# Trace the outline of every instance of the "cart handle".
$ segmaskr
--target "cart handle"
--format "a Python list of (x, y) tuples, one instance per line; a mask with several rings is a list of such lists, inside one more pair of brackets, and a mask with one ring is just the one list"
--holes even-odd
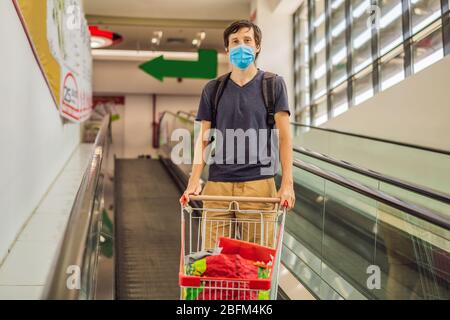
[(189, 195), (189, 199), (191, 200), (198, 201), (227, 201), (232, 202), (230, 201), (249, 202), (255, 202), (274, 203), (278, 203), (282, 200), (281, 199), (276, 197), (257, 197), (235, 196), (222, 196), (202, 195)]

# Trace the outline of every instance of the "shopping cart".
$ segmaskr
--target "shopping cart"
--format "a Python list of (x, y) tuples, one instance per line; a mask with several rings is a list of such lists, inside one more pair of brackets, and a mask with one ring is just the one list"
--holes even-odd
[[(286, 209), (286, 204), (279, 206), (280, 198), (214, 196), (200, 195), (202, 196), (190, 196), (190, 200), (207, 202), (212, 201), (226, 204), (220, 208), (213, 208), (209, 206), (201, 208), (193, 208), (189, 205), (181, 206), (181, 247), (179, 281), (182, 300), (255, 300), (276, 299), (277, 295), (279, 266), (282, 246)], [(217, 276), (193, 275), (191, 262), (196, 260), (189, 258), (196, 255), (201, 257), (206, 251), (218, 253), (220, 247), (220, 254), (237, 252), (245, 258), (259, 261), (262, 265), (258, 272), (258, 277), (241, 278)], [(270, 210), (252, 209), (240, 209), (238, 204), (247, 203), (246, 208), (251, 208), (250, 203), (259, 203), (274, 204)], [(241, 261), (229, 263), (229, 265), (240, 265)]]

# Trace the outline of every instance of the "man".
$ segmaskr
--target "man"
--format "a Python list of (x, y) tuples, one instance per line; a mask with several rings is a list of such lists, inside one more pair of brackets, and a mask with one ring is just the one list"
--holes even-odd
[[(224, 46), (231, 63), (232, 70), (221, 94), (220, 99), (216, 99), (217, 94), (217, 79), (207, 83), (203, 90), (196, 120), (201, 122), (200, 134), (195, 146), (194, 163), (188, 185), (180, 201), (183, 205), (189, 201), (189, 195), (197, 195), (201, 192), (200, 177), (205, 164), (205, 152), (210, 141), (204, 138), (214, 122), (216, 133), (216, 146), (214, 162), (209, 166), (209, 178), (203, 190), (202, 195), (280, 197), (280, 205), (287, 205), (289, 210), (294, 206), (295, 200), (292, 169), (292, 140), (290, 131), (288, 98), (284, 81), (281, 76), (274, 77), (274, 124), (279, 136), (279, 148), (282, 172), (281, 186), (277, 193), (274, 178), (275, 173), (272, 162), (268, 164), (261, 156), (261, 150), (255, 151), (255, 145), (264, 150), (273, 157), (272, 151), (278, 156), (277, 150), (271, 150), (270, 144), (258, 141), (263, 137), (274, 139), (268, 120), (267, 104), (262, 92), (264, 72), (256, 67), (255, 60), (261, 50), (261, 32), (258, 26), (247, 20), (233, 22), (224, 32)], [(274, 245), (274, 215), (264, 216), (264, 232), (260, 227), (260, 215), (254, 214), (246, 215), (238, 210), (230, 212), (226, 210), (219, 212), (211, 210), (205, 213), (208, 221), (204, 241), (204, 248), (212, 248), (220, 235), (230, 236), (235, 233), (238, 227), (242, 239), (270, 246)], [(239, 210), (274, 210), (274, 204), (239, 202)], [(245, 139), (236, 145), (234, 137), (229, 138), (230, 129), (237, 136), (243, 132), (257, 132), (258, 144)], [(204, 208), (230, 208), (228, 203), (213, 201), (204, 201)], [(235, 226), (226, 221), (234, 217), (248, 221)], [(246, 153), (243, 158), (236, 150), (245, 146)], [(248, 161), (256, 157), (258, 161)], [(264, 235), (261, 239), (261, 231)], [(214, 107), (217, 100), (216, 110)]]

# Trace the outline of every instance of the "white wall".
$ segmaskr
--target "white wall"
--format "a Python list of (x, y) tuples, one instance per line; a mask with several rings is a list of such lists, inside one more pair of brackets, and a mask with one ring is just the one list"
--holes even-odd
[[(157, 118), (160, 113), (165, 110), (177, 111), (182, 110), (188, 111), (197, 110), (200, 94), (203, 87), (208, 80), (198, 79), (184, 79), (180, 84), (176, 79), (168, 78), (161, 82), (148, 75), (138, 68), (139, 64), (152, 58), (144, 59), (137, 57), (129, 56), (115, 57), (112, 52), (103, 52), (103, 54), (94, 56), (94, 93), (99, 94), (124, 94), (126, 98), (125, 106), (121, 112), (122, 123), (114, 123), (117, 147), (117, 155), (125, 157), (135, 157), (140, 154), (155, 154), (155, 150), (151, 150), (151, 94), (157, 94)], [(283, 76), (287, 84), (290, 106), (293, 111), (293, 79), (292, 14), (300, 4), (302, 0), (280, 0), (274, 1), (256, 0), (251, 2), (252, 10), (248, 15), (256, 8), (257, 16), (256, 23), (261, 27), (263, 34), (263, 48), (257, 62), (259, 68), (277, 73)], [(218, 74), (223, 74), (229, 70), (229, 65), (227, 57), (219, 54), (219, 67)]]
[[(120, 120), (113, 122), (113, 142), (116, 156), (119, 158), (135, 158), (142, 154), (156, 155), (157, 151), (152, 146), (152, 109), (153, 101), (152, 95), (148, 94), (129, 94), (125, 96), (125, 106), (118, 106), (118, 112), (120, 116)], [(188, 111), (197, 110), (200, 96), (156, 95), (156, 121), (158, 121), (160, 115), (165, 111), (170, 111), (175, 113), (180, 110)]]
[[(94, 94), (101, 95), (118, 95), (123, 94), (125, 98), (125, 106), (117, 108), (121, 119), (113, 124), (113, 137), (116, 156), (120, 158), (134, 158), (142, 154), (156, 155), (158, 151), (152, 148), (152, 95), (156, 93), (156, 120), (157, 122), (161, 113), (166, 110), (174, 112), (181, 110), (188, 111), (197, 110), (201, 92), (203, 87), (209, 80), (205, 79), (185, 79), (180, 83), (175, 79), (166, 77), (162, 83), (138, 68), (139, 64), (151, 58), (145, 60), (126, 57), (107, 57), (103, 56), (94, 58)], [(219, 74), (225, 73), (229, 67), (223, 56), (219, 56)]]
[(0, 148), (1, 152), (0, 161), (0, 261), (4, 258), (18, 233), (64, 165), (80, 141), (80, 126), (73, 124), (63, 125), (41, 72), (33, 55), (22, 26), (11, 1), (0, 1), (0, 37), (2, 41), (2, 47), (0, 51), (0, 115)]
[[(176, 78), (164, 78), (163, 82), (156, 79), (139, 69), (139, 65), (144, 62), (153, 59), (149, 58), (143, 60), (130, 57), (126, 58), (118, 59), (114, 57), (102, 57), (94, 56), (93, 73), (93, 81), (94, 91), (99, 94), (144, 94), (185, 95), (200, 95), (203, 87), (208, 81), (207, 79), (184, 79), (179, 83)], [(218, 73), (219, 75), (228, 71), (229, 66), (223, 55), (219, 55)]]
[[(450, 150), (450, 93), (448, 79), (450, 72), (450, 56), (447, 57), (392, 87), (376, 95), (372, 98), (327, 122), (323, 127), (424, 146), (445, 150)], [(437, 190), (450, 193), (450, 157), (443, 154), (426, 151), (337, 134), (327, 134), (322, 131), (313, 130), (304, 135), (295, 138), (298, 144), (311, 149), (382, 173)]]
[(296, 8), (300, 5), (301, 1), (297, 0), (279, 0), (275, 1), (261, 0), (253, 0), (251, 7), (252, 12), (256, 11), (256, 19), (255, 23), (259, 26), (262, 32), (262, 48), (257, 60), (258, 67), (264, 70), (273, 72), (283, 76), (287, 86), (290, 107), (292, 116), (294, 113), (294, 95), (293, 72), (293, 19), (292, 15)]
[(200, 95), (181, 96), (165, 95), (157, 95), (157, 113), (161, 113), (164, 111), (169, 111), (176, 112), (180, 110), (188, 111), (193, 111), (197, 112), (198, 107), (200, 99)]
[[(151, 97), (148, 95), (127, 95), (125, 98), (125, 105), (120, 107), (120, 114), (121, 118), (113, 125), (113, 131), (117, 131), (115, 127), (117, 124), (121, 125), (122, 130), (119, 131), (121, 133), (114, 132), (114, 135), (122, 135), (122, 155), (117, 154), (118, 157), (129, 158), (135, 158), (142, 154), (150, 154), (152, 137), (151, 126), (151, 102)], [(116, 141), (113, 142), (115, 145)]]
[(416, 74), (411, 76), (394, 86), (376, 95), (372, 98), (327, 122), (323, 127), (341, 130), (378, 137), (442, 149), (450, 151), (450, 127), (449, 123), (450, 115), (450, 92), (449, 88), (450, 56), (448, 56)]
[(124, 12), (124, 0), (84, 0), (84, 8), (86, 13), (107, 16), (143, 17), (163, 19), (199, 19), (222, 20), (231, 20), (247, 17), (249, 4), (247, 0), (145, 0), (127, 0), (126, 4), (126, 12)]

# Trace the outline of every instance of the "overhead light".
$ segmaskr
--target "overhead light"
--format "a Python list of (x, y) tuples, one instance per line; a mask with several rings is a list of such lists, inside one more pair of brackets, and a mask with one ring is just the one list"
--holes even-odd
[[(198, 53), (193, 52), (157, 51), (143, 50), (139, 51), (133, 50), (97, 49), (92, 50), (92, 55), (94, 59), (101, 60), (143, 61), (147, 61), (150, 59), (155, 58), (161, 55), (168, 59), (181, 60), (190, 60), (194, 61), (198, 59)], [(228, 62), (229, 60), (226, 54), (220, 53), (218, 55), (218, 62), (224, 64)]]
[(91, 35), (91, 48), (95, 49), (102, 48), (103, 48), (117, 44), (123, 41), (123, 37), (120, 35), (116, 33), (112, 32), (108, 30), (103, 30), (99, 28), (96, 26), (89, 26), (89, 30)]
[(196, 37), (192, 40), (192, 45), (198, 47), (196, 48), (200, 47), (200, 46), (202, 42), (206, 37), (206, 33), (204, 31), (196, 33)]
[(113, 43), (111, 39), (103, 38), (104, 37), (91, 36), (91, 48), (95, 49), (107, 47), (112, 45), (112, 43)]
[(160, 31), (154, 31), (151, 40), (151, 44), (157, 46), (159, 46), (163, 35), (163, 32), (159, 30)]

